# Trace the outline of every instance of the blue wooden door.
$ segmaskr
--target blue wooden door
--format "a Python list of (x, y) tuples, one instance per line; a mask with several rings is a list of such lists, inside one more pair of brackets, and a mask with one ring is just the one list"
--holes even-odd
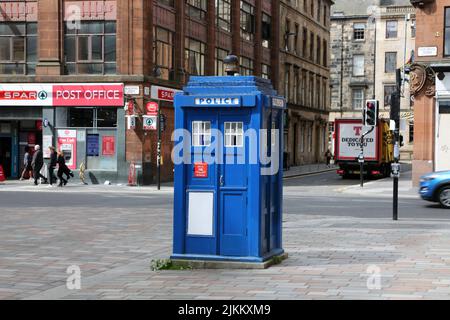
[(218, 189), (220, 226), (219, 231), (219, 254), (225, 256), (248, 256), (248, 251), (247, 208), (248, 208), (248, 174), (249, 170), (248, 159), (248, 142), (245, 138), (245, 132), (248, 128), (250, 120), (250, 112), (243, 110), (238, 111), (234, 110), (223, 110), (219, 116), (219, 127), (220, 131), (223, 135), (223, 144), (222, 161), (218, 168), (218, 176), (219, 185)]

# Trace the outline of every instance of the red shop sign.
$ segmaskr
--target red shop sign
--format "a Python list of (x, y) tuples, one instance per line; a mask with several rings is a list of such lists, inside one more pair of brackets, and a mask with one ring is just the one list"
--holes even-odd
[(147, 116), (148, 115), (157, 115), (159, 107), (158, 103), (156, 102), (148, 102), (146, 105)]
[(124, 94), (123, 85), (111, 84), (103, 84), (89, 85), (83, 84), (77, 85), (53, 85), (52, 92), (54, 106), (123, 106), (124, 98)]
[(203, 162), (199, 163), (195, 163), (194, 166), (194, 177), (197, 178), (208, 178), (208, 164)]

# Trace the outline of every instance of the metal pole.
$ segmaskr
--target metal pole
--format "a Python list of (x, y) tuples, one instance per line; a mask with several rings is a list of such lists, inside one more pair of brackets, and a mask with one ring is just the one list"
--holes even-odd
[(377, 47), (377, 32), (376, 17), (373, 18), (374, 24), (374, 38), (375, 36), (374, 43), (374, 62), (373, 81), (373, 94), (372, 99), (376, 99), (376, 72), (377, 68), (376, 66), (377, 58), (376, 60), (377, 55), (377, 51), (376, 53)]
[(157, 126), (158, 130), (157, 153), (157, 189), (160, 190), (161, 186), (161, 122), (160, 124), (161, 116), (161, 106), (158, 106)]
[(395, 122), (394, 139), (394, 160), (396, 167), (394, 174), (393, 185), (393, 219), (394, 221), (398, 220), (398, 192), (399, 174), (400, 170), (396, 168), (398, 168), (399, 164), (400, 152), (399, 148), (400, 148), (399, 140), (400, 136), (399, 132), (400, 118), (400, 94), (402, 78), (401, 70), (397, 68), (396, 73), (396, 82), (397, 88), (395, 93), (395, 97), (391, 103), (391, 107), (394, 111), (391, 116)]

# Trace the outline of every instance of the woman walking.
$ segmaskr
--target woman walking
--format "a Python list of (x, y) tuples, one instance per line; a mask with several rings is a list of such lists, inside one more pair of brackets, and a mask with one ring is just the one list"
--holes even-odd
[(60, 181), (59, 185), (57, 186), (62, 187), (64, 184), (64, 187), (67, 183), (67, 180), (63, 178), (63, 175), (67, 172), (68, 168), (66, 165), (65, 159), (63, 153), (60, 151), (59, 150), (57, 159), (58, 169), (57, 175)]
[(24, 160), (24, 168), (20, 178), (21, 182), (22, 181), (26, 179), (26, 175), (30, 180), (33, 176), (33, 169), (31, 164), (32, 162), (32, 157), (30, 153), (30, 150), (28, 146), (26, 146), (24, 150), (25, 151)]

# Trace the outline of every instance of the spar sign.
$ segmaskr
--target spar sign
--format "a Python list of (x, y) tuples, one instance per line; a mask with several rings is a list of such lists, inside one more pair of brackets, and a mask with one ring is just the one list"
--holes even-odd
[(102, 83), (96, 84), (81, 84), (0, 84), (0, 106), (94, 106), (107, 106), (122, 107), (124, 104), (124, 91), (123, 84), (106, 84)]
[[(336, 158), (342, 160), (355, 160), (361, 152), (361, 137), (364, 132), (368, 131), (368, 127), (361, 125), (363, 124), (339, 122), (337, 130), (338, 137), (337, 144), (338, 142), (337, 151), (338, 153)], [(377, 129), (364, 137), (364, 156), (366, 160), (377, 160)]]

